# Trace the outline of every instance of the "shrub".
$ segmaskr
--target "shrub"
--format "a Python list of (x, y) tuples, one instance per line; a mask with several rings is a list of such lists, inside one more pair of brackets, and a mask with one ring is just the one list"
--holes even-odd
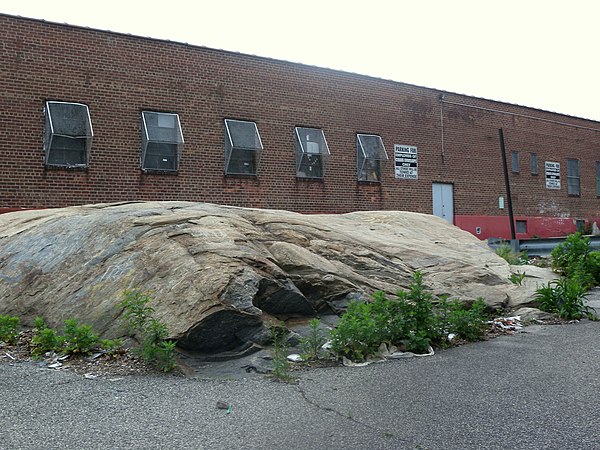
[(18, 317), (14, 317), (6, 315), (0, 315), (0, 340), (9, 343), (14, 343), (17, 341), (19, 334), (20, 319)]
[(398, 309), (395, 311), (396, 321), (400, 320), (402, 325), (401, 330), (403, 337), (401, 341), (404, 345), (407, 351), (419, 353), (426, 353), (430, 345), (435, 344), (439, 344), (444, 338), (444, 326), (440, 321), (438, 316), (434, 313), (431, 294), (426, 292), (424, 286), (421, 272), (416, 271), (408, 292), (400, 292), (397, 294), (398, 304)]
[(578, 279), (564, 278), (556, 281), (550, 282), (545, 286), (540, 287), (536, 291), (536, 298), (539, 302), (540, 309), (555, 314), (564, 319), (571, 320), (586, 317), (593, 320), (598, 319), (594, 309), (586, 304), (587, 295), (585, 287), (580, 283)]
[(128, 290), (124, 292), (124, 300), (117, 305), (124, 309), (123, 319), (127, 322), (131, 333), (139, 334), (141, 346), (135, 350), (143, 360), (158, 369), (164, 372), (168, 372), (176, 368), (175, 352), (175, 343), (166, 340), (169, 334), (167, 326), (153, 317), (154, 309), (147, 305), (152, 298), (150, 294), (135, 290), (132, 291)]
[[(398, 292), (395, 300), (387, 299), (383, 292), (375, 293), (370, 303), (351, 302), (347, 311), (341, 318), (336, 328), (330, 334), (333, 352), (354, 360), (364, 360), (368, 355), (376, 353), (382, 343), (403, 346), (405, 350), (417, 353), (426, 353), (430, 346), (444, 347), (448, 345), (446, 337), (450, 329), (455, 328), (454, 332), (469, 340), (481, 337), (486, 326), (482, 319), (485, 305), (480, 299), (470, 310), (458, 302), (449, 303), (443, 298), (436, 309), (434, 308), (431, 295), (425, 291), (421, 272), (416, 271), (408, 292)], [(475, 328), (469, 331), (469, 327)]]
[(600, 251), (591, 251), (587, 256), (584, 266), (586, 272), (590, 274), (594, 281), (594, 286), (600, 285)]
[[(348, 306), (346, 313), (342, 315), (337, 326), (330, 334), (332, 349), (338, 355), (347, 357), (356, 361), (362, 361), (370, 354), (374, 354), (381, 343), (389, 340), (391, 330), (386, 326), (388, 321), (387, 310), (385, 315), (374, 317), (374, 308), (372, 303), (351, 302)], [(378, 298), (373, 299), (377, 302)]]
[(558, 245), (551, 253), (552, 263), (553, 270), (568, 278), (576, 279), (587, 289), (596, 285), (600, 284), (600, 252), (591, 252), (590, 243), (590, 238), (583, 236), (578, 232), (568, 236), (563, 244)]
[(460, 337), (468, 341), (477, 341), (482, 339), (487, 328), (486, 317), (486, 305), (482, 298), (478, 298), (468, 309), (463, 303), (457, 301), (452, 303), (448, 316), (448, 328), (449, 332), (454, 333)]

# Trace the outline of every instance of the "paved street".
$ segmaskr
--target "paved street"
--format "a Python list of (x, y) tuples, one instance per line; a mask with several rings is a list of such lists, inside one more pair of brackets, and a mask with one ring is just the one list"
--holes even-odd
[[(202, 380), (167, 377), (113, 378), (86, 379), (82, 376), (26, 364), (0, 365), (0, 449), (118, 449), (122, 448), (225, 449), (418, 449), (600, 449), (600, 322), (585, 321), (578, 324), (528, 327), (524, 333), (442, 351), (431, 357), (400, 360), (358, 368), (333, 368), (301, 372), (298, 385), (274, 382), (261, 377), (235, 380)], [(231, 412), (215, 408), (218, 400), (233, 404)], [(600, 301), (594, 300), (594, 306), (600, 307)]]

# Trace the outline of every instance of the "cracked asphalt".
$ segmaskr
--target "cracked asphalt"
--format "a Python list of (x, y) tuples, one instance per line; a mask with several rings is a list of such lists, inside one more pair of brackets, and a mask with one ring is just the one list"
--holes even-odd
[[(600, 449), (600, 322), (583, 321), (577, 324), (527, 327), (526, 332), (442, 351), (431, 357), (399, 360), (357, 368), (329, 368), (300, 372), (297, 385), (276, 382), (260, 377), (244, 379), (196, 379), (155, 376), (87, 379), (80, 375), (42, 368), (30, 363), (0, 366), (0, 449), (163, 449), (507, 449)], [(592, 306), (600, 310), (600, 292), (598, 288), (590, 298)], [(231, 403), (231, 411), (216, 408), (217, 401)]]

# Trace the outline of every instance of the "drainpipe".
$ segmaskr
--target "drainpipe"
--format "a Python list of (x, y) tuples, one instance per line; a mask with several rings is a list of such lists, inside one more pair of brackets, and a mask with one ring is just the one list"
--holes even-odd
[(443, 118), (444, 111), (443, 107), (445, 95), (442, 92), (439, 96), (440, 104), (440, 119), (441, 141), (441, 157), (442, 171), (444, 166), (445, 158), (444, 135), (444, 116)]
[(503, 130), (501, 127), (499, 131), (500, 142), (504, 174), (505, 185), (506, 191), (511, 233), (511, 240), (512, 244), (514, 250), (518, 251), (518, 248), (514, 248), (519, 246), (516, 243), (516, 238), (515, 225), (513, 213), (512, 200), (510, 186), (508, 169), (505, 146)]

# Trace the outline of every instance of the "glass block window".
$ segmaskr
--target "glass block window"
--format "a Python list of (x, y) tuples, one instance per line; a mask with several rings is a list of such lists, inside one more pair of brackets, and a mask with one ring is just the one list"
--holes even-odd
[(519, 173), (520, 171), (519, 152), (517, 151), (512, 151), (511, 154), (511, 171), (514, 173)]
[(580, 196), (580, 177), (579, 160), (575, 159), (567, 159), (567, 171), (568, 193), (569, 195)]
[(169, 171), (174, 172), (178, 170), (184, 141), (178, 114), (144, 111), (142, 113), (142, 147), (141, 164), (142, 170), (159, 171)]
[(296, 149), (296, 170), (298, 178), (323, 178), (325, 169), (326, 161), (330, 154), (330, 152), (322, 129), (313, 128), (295, 127)]
[(381, 182), (382, 167), (388, 158), (384, 145), (380, 136), (368, 134), (356, 134), (357, 158), (357, 177), (359, 181)]
[(93, 138), (93, 130), (88, 106), (83, 104), (54, 101), (47, 101), (45, 108), (45, 120), (44, 141), (45, 163), (48, 166), (71, 167), (87, 167)]
[(600, 161), (596, 161), (596, 195), (599, 196), (600, 196)]
[(538, 166), (538, 158), (536, 153), (530, 153), (530, 167), (531, 175), (538, 175), (539, 171)]
[(228, 175), (256, 175), (258, 168), (261, 153), (263, 149), (262, 142), (255, 122), (227, 119), (225, 119), (225, 173)]

